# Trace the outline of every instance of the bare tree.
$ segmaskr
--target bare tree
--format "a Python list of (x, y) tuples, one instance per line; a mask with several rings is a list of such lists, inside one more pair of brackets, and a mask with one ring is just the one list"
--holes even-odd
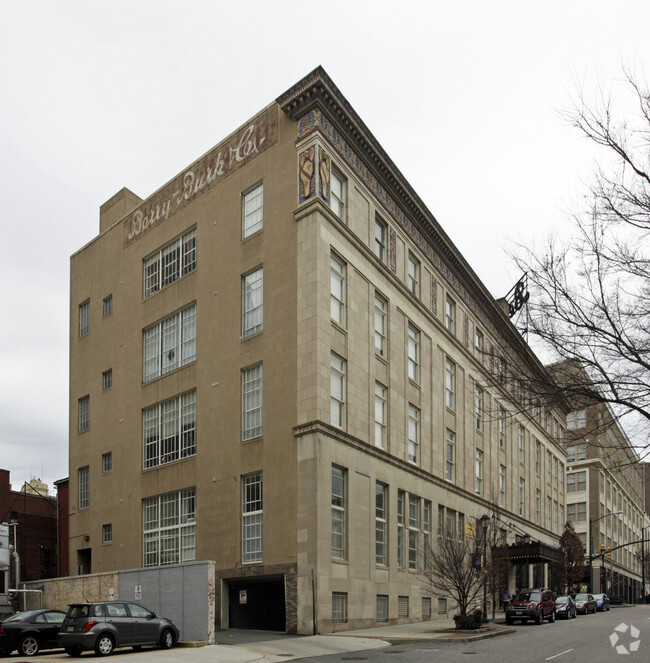
[[(646, 449), (650, 444), (650, 262), (650, 90), (627, 71), (622, 88), (632, 97), (637, 112), (620, 114), (618, 103), (621, 98), (603, 94), (590, 104), (580, 92), (573, 108), (564, 114), (573, 126), (602, 150), (603, 155), (582, 206), (573, 214), (570, 237), (551, 237), (543, 247), (519, 246), (513, 258), (527, 276), (530, 290), (525, 323), (531, 342), (541, 355), (568, 368), (546, 381), (538, 376), (527, 387), (536, 398), (551, 399), (555, 394), (569, 402), (606, 403), (618, 419), (627, 418)], [(584, 368), (586, 379), (582, 379), (570, 366)]]
[(456, 601), (460, 615), (467, 615), (468, 608), (477, 600), (483, 589), (483, 575), (480, 562), (480, 550), (475, 539), (467, 537), (463, 533), (457, 536), (449, 536), (443, 535), (436, 538), (425, 552), (425, 569), (421, 576), (425, 585), (431, 593), (443, 596), (450, 596)]
[(585, 552), (582, 544), (571, 522), (567, 521), (565, 524), (563, 534), (561, 535), (559, 544), (561, 559), (559, 563), (562, 583), (567, 592), (571, 593), (582, 580), (584, 572)]

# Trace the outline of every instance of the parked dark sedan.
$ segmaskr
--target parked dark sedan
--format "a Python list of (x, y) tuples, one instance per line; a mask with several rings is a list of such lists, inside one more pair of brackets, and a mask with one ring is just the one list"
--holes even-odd
[(608, 611), (610, 608), (610, 599), (606, 594), (602, 593), (594, 594), (592, 595), (597, 602), (597, 611)]
[(17, 649), (19, 654), (26, 656), (35, 656), (40, 650), (57, 648), (57, 634), (65, 616), (63, 611), (41, 609), (26, 611), (14, 614), (0, 622), (0, 653), (6, 656)]
[(581, 593), (575, 595), (576, 609), (579, 614), (587, 614), (590, 612), (596, 613), (597, 609), (597, 603), (592, 594), (588, 593)]
[(564, 595), (556, 597), (556, 618), (563, 618), (568, 619), (575, 618), (577, 615), (576, 603), (572, 597), (568, 595)]
[(58, 635), (59, 646), (63, 647), (68, 655), (75, 657), (80, 656), (83, 650), (94, 650), (97, 656), (107, 656), (113, 653), (115, 648), (127, 646), (137, 649), (144, 645), (156, 645), (167, 650), (177, 643), (180, 631), (171, 620), (161, 616), (139, 604), (126, 601), (107, 601), (103, 602), (69, 604), (69, 608)]

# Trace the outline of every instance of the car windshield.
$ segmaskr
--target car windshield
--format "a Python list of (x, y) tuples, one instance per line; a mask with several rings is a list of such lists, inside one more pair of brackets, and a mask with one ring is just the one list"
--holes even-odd
[(578, 594), (575, 596), (575, 600), (578, 601), (584, 601), (588, 600), (588, 598), (587, 594)]
[(594, 594), (593, 597), (598, 600), (602, 599), (604, 595), (602, 594)]
[(523, 591), (518, 594), (515, 601), (526, 602), (539, 602), (541, 599), (541, 593), (537, 592)]
[(562, 604), (564, 603), (568, 603), (568, 597), (564, 596), (560, 596), (556, 598), (556, 603)]

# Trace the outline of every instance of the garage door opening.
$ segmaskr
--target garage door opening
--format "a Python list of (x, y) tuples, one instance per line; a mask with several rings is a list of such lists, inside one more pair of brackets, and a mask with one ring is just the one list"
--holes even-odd
[(261, 580), (257, 579), (249, 581), (239, 579), (228, 582), (229, 592), (229, 624), (230, 628), (261, 630), (286, 631), (286, 625), (284, 577)]

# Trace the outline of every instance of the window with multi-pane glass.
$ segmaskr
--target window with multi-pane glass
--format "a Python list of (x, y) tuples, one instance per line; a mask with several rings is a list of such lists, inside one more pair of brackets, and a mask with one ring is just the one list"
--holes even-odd
[(242, 198), (242, 237), (244, 239), (260, 231), (263, 226), (263, 184), (260, 183), (244, 194)]
[(146, 469), (196, 455), (196, 391), (192, 391), (147, 408), (143, 411), (144, 447), (144, 468)]
[(261, 267), (242, 277), (242, 336), (245, 338), (262, 330), (263, 328), (263, 268)]
[(143, 566), (159, 566), (196, 560), (196, 490), (192, 488), (143, 499)]
[(387, 551), (388, 536), (387, 533), (388, 486), (380, 482), (376, 482), (375, 505), (375, 535), (376, 543), (375, 547), (376, 553), (376, 564), (381, 565), (386, 565), (388, 560)]
[(196, 303), (172, 315), (144, 330), (143, 334), (144, 354), (144, 370), (143, 381), (147, 382), (188, 364), (196, 360)]
[(261, 436), (263, 431), (262, 419), (263, 371), (263, 367), (261, 363), (254, 366), (247, 368), (242, 371), (242, 439), (247, 440)]
[(263, 561), (263, 493), (262, 472), (257, 472), (242, 477), (242, 563), (248, 563), (259, 562)]
[(193, 229), (166, 245), (144, 260), (144, 297), (147, 298), (176, 281), (178, 279), (196, 268), (196, 229)]
[(387, 334), (386, 336), (387, 324), (387, 302), (384, 298), (377, 294), (375, 296), (374, 324), (375, 353), (382, 357), (386, 357)]
[(332, 557), (345, 559), (347, 551), (346, 546), (346, 513), (347, 505), (346, 482), (347, 474), (345, 469), (337, 466), (332, 466), (331, 481), (331, 551)]

